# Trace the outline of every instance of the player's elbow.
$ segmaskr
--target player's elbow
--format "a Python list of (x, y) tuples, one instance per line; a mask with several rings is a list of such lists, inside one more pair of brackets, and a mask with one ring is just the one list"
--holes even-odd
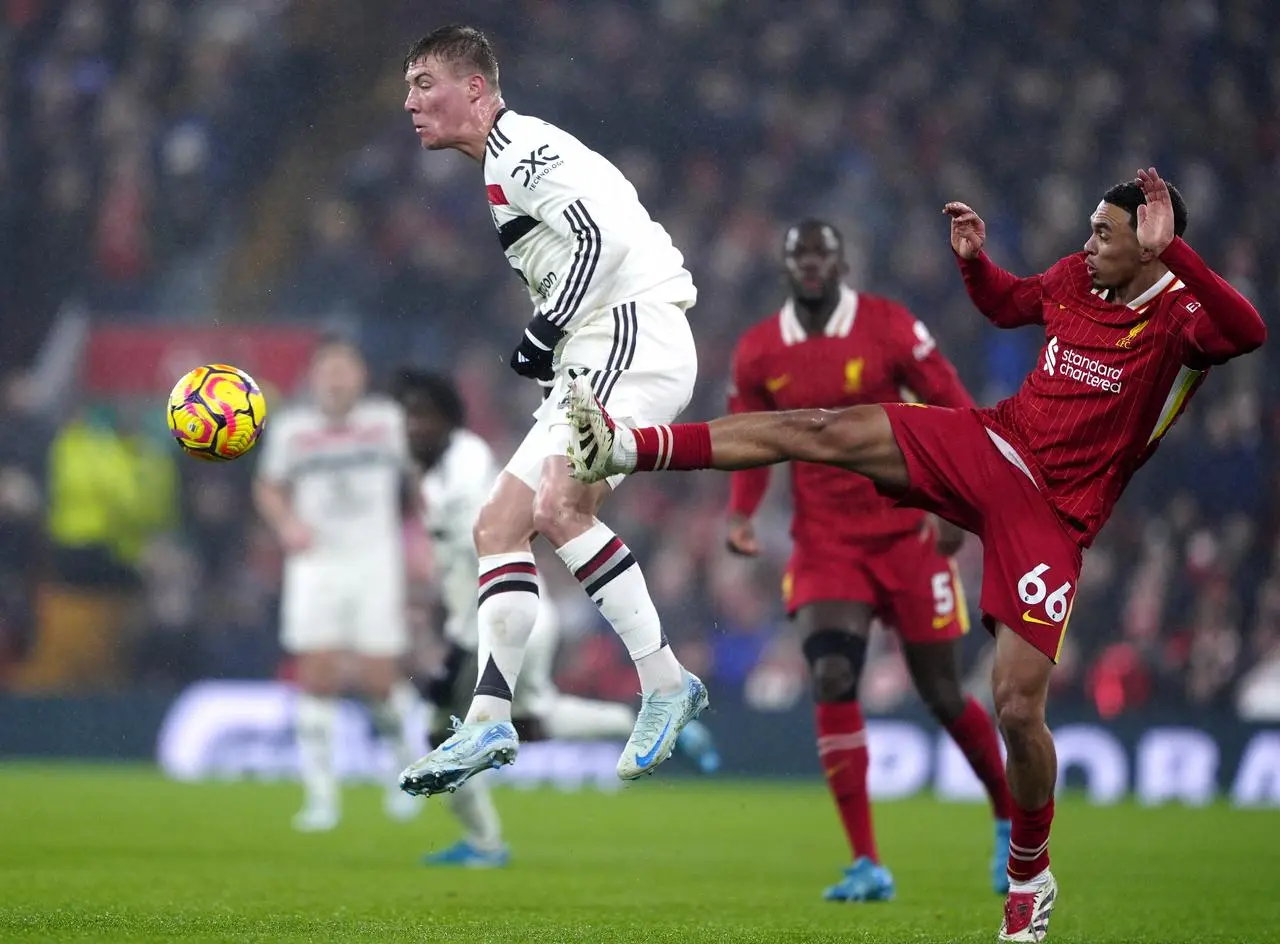
[(1267, 341), (1268, 331), (1265, 323), (1255, 309), (1252, 312), (1253, 317), (1247, 320), (1244, 326), (1239, 339), (1242, 354), (1251, 352), (1261, 347)]

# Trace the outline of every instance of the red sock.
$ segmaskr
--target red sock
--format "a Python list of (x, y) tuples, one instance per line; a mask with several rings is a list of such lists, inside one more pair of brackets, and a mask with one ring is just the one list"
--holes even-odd
[(1024, 810), (1015, 804), (1012, 819), (1008, 873), (1010, 880), (1014, 882), (1027, 882), (1049, 867), (1048, 845), (1051, 825), (1054, 813), (1054, 801), (1052, 796), (1046, 805), (1039, 810), (1031, 811)]
[(1004, 820), (1011, 819), (1013, 807), (1007, 784), (1003, 760), (1000, 754), (996, 731), (993, 722), (982, 706), (974, 698), (968, 698), (962, 714), (948, 726), (949, 734), (965, 756), (973, 770), (986, 788), (995, 818)]
[(712, 453), (709, 425), (705, 423), (684, 423), (660, 426), (634, 428), (637, 456), (636, 471), (705, 469), (711, 465)]
[(867, 789), (867, 773), (869, 760), (864, 723), (859, 703), (855, 702), (818, 703), (815, 710), (818, 754), (845, 830), (854, 858), (865, 856), (878, 864), (878, 859)]

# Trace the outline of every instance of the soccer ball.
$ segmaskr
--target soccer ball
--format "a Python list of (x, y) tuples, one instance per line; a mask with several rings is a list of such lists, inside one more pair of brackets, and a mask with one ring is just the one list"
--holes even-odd
[(170, 393), (167, 410), (168, 425), (179, 446), (190, 455), (210, 461), (232, 460), (249, 451), (261, 434), (267, 414), (265, 399), (259, 387), (248, 374), (232, 366), (213, 364), (195, 368), (181, 378)]

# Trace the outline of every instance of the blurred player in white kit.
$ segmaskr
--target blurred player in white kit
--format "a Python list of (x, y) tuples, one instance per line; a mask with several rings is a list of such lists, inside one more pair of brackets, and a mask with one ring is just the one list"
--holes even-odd
[[(254, 493), (259, 512), (277, 536), (286, 554), (282, 596), (281, 643), (296, 659), (298, 695), (295, 722), (305, 799), (293, 822), (299, 831), (325, 831), (337, 825), (341, 811), (338, 780), (334, 769), (333, 740), (340, 698), (349, 691), (365, 699), (379, 735), (390, 742), (397, 764), (407, 763), (417, 753), (407, 737), (406, 722), (419, 702), (401, 667), (409, 642), (405, 612), (405, 570), (402, 523), (411, 467), (402, 410), (390, 399), (367, 396), (367, 367), (358, 349), (346, 340), (327, 339), (316, 349), (311, 366), (309, 399), (277, 414), (264, 438)], [(386, 814), (402, 820), (418, 811), (388, 778)]]
[[(392, 384), (393, 395), (404, 410), (411, 454), (425, 473), (422, 483), (427, 528), (435, 551), (440, 600), (444, 610), (443, 635), (449, 646), (443, 673), (421, 685), (423, 694), (436, 709), (431, 740), (438, 744), (448, 736), (445, 723), (451, 714), (465, 714), (476, 679), (479, 635), (476, 575), (479, 564), (472, 534), (480, 513), (501, 471), (488, 444), (465, 426), (465, 411), (456, 387), (448, 377), (408, 369), (398, 372)], [(549, 738), (568, 740), (625, 740), (631, 733), (637, 715), (627, 704), (586, 699), (560, 693), (551, 677), (559, 635), (553, 607), (538, 587), (539, 609), (523, 660), (519, 686), (512, 701), (512, 720), (523, 742)], [(489, 791), (488, 775), (473, 777), (448, 796), (450, 809), (465, 830), (464, 838), (446, 849), (424, 857), (424, 864), (492, 868), (506, 865), (510, 854), (502, 839), (500, 821)], [(695, 720), (686, 726), (676, 744), (706, 774), (720, 766), (709, 731)]]

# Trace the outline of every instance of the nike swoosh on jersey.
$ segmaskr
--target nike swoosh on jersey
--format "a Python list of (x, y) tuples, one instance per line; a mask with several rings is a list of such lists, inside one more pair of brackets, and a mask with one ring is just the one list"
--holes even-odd
[(1029, 610), (1026, 610), (1022, 615), (1022, 619), (1027, 622), (1051, 627), (1056, 624), (1031, 616)]
[(768, 392), (772, 393), (776, 392), (784, 387), (790, 382), (790, 377), (788, 373), (780, 376), (766, 379), (765, 386)]
[(932, 620), (932, 625), (935, 630), (939, 630), (945, 627), (954, 621), (955, 617), (955, 613), (944, 616), (935, 616)]

